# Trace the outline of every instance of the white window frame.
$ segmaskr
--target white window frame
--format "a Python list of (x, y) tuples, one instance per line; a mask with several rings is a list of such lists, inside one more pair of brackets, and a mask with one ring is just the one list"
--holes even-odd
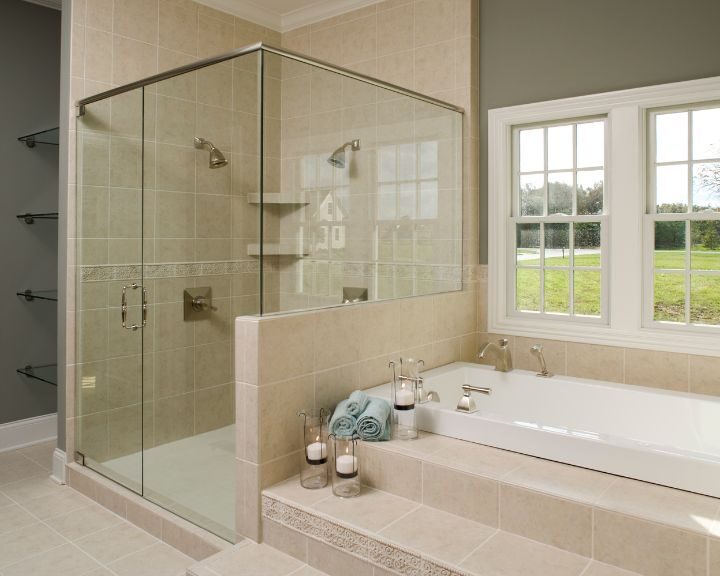
[[(720, 330), (697, 327), (658, 326), (656, 322), (644, 322), (644, 313), (652, 286), (648, 287), (647, 273), (652, 233), (646, 213), (647, 145), (648, 114), (651, 110), (676, 106), (687, 106), (720, 100), (720, 77), (703, 79), (490, 110), (488, 114), (488, 267), (488, 331), (492, 333), (649, 349), (720, 356)], [(509, 284), (513, 275), (514, 259), (509, 255), (515, 232), (512, 225), (513, 177), (513, 128), (523, 125), (570, 121), (594, 116), (607, 116), (604, 213), (613, 215), (602, 225), (605, 238), (603, 275), (607, 283), (606, 294), (609, 303), (602, 323), (580, 322), (574, 319), (550, 318), (514, 313), (514, 291)]]

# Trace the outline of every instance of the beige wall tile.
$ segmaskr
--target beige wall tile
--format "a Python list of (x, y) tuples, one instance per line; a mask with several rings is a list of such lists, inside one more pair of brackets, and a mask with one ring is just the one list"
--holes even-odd
[(424, 462), (422, 467), (423, 477), (423, 504), (490, 526), (498, 526), (498, 486), (497, 482), (429, 463)]
[(448, 41), (429, 46), (420, 47), (415, 50), (415, 89), (426, 94), (433, 94), (454, 87), (455, 73), (455, 67), (446, 65), (455, 60), (454, 41)]
[(151, 44), (156, 44), (158, 40), (158, 0), (124, 0), (114, 3), (114, 33)]
[(307, 315), (292, 316), (272, 318), (265, 321), (261, 321), (258, 345), (258, 352), (259, 380), (261, 384), (274, 382), (309, 373), (313, 370), (313, 352), (315, 328)]
[(112, 80), (111, 76), (113, 57), (113, 39), (110, 33), (88, 28), (85, 32), (85, 43), (91, 49), (85, 50), (85, 62), (84, 75), (86, 79), (101, 82), (109, 82)]
[[(199, 18), (198, 41), (198, 54), (201, 58), (219, 55), (232, 50), (234, 45), (234, 21), (230, 20), (225, 21), (215, 18), (206, 16), (201, 13)], [(207, 8), (201, 5), (200, 9), (204, 10)]]
[(592, 511), (590, 507), (504, 484), (500, 488), (500, 528), (504, 530), (584, 556), (590, 556), (592, 552)]
[(236, 417), (234, 401), (235, 397), (235, 385), (231, 383), (202, 389), (195, 392), (195, 408), (194, 412), (195, 426), (194, 433), (198, 434), (225, 427), (235, 423)]
[(388, 55), (387, 54), (412, 50), (414, 46), (414, 32), (412, 27), (407, 24), (413, 21), (414, 15), (414, 3), (407, 3), (397, 7), (383, 11), (381, 16), (378, 19), (378, 26), (377, 30), (378, 42), (377, 48), (378, 56)]
[(86, 0), (85, 19), (85, 25), (100, 30), (112, 32), (113, 21), (113, 0)]
[(690, 391), (695, 393), (715, 395), (720, 395), (720, 364), (720, 358), (690, 355), (689, 358), (689, 365)]
[(159, 46), (193, 55), (197, 55), (198, 47), (198, 5), (192, 2), (178, 2), (174, 0), (160, 0), (159, 9)]
[(359, 454), (362, 464), (360, 468), (361, 482), (365, 485), (415, 501), (421, 502), (423, 481), (422, 474), (422, 464), (420, 460), (378, 448), (373, 443), (361, 442)]
[(308, 538), (304, 535), (272, 520), (265, 518), (263, 520), (263, 542), (276, 549), (305, 563), (307, 562), (307, 554)]
[(623, 382), (624, 349), (606, 346), (574, 343), (567, 343), (567, 375), (585, 378), (604, 380), (615, 382)]
[(594, 510), (594, 557), (602, 562), (651, 576), (673, 576), (680, 574), (691, 576), (706, 574), (706, 559), (707, 541), (704, 537), (684, 531), (610, 512)]
[(455, 33), (455, 4), (460, 4), (455, 0), (420, 0), (415, 3), (414, 28), (414, 38), (415, 46), (422, 46), (437, 43), (454, 37)]
[(117, 85), (126, 84), (149, 76), (157, 72), (157, 46), (118, 36), (113, 36), (112, 67), (113, 73), (112, 82)]
[(296, 415), (302, 410), (312, 410), (314, 402), (314, 378), (310, 375), (292, 380), (262, 387), (259, 390), (260, 432), (260, 448), (261, 462), (265, 462), (298, 450), (302, 447), (302, 419)]
[(629, 348), (625, 350), (625, 383), (679, 391), (688, 391), (688, 355), (668, 352), (661, 352)]

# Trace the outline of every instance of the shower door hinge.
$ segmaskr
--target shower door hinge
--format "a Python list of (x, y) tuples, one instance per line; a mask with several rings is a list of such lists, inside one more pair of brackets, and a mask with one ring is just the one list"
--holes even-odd
[(80, 117), (84, 115), (85, 113), (85, 105), (79, 104), (81, 105), (76, 105), (76, 109), (77, 113), (76, 112), (76, 117)]
[(75, 451), (74, 456), (74, 461), (78, 464), (82, 466), (85, 466), (85, 455), (79, 451)]

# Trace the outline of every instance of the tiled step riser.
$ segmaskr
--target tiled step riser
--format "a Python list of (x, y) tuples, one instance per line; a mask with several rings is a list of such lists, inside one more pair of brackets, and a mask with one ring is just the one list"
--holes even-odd
[[(396, 452), (365, 443), (361, 449), (361, 476), (364, 484), (441, 510), (583, 556), (636, 572), (656, 576), (667, 574), (691, 574), (716, 576), (714, 572), (706, 567), (708, 553), (720, 556), (720, 541), (705, 534), (608, 510), (602, 507), (549, 495), (497, 479), (469, 473), (426, 461), (420, 456)], [(638, 548), (646, 553), (638, 556)]]
[[(345, 576), (349, 573), (360, 576), (379, 576), (389, 574), (408, 576), (471, 576), (467, 573), (449, 567), (389, 542), (376, 535), (370, 536), (274, 499), (263, 496), (263, 530), (264, 542), (308, 564), (333, 576)], [(354, 570), (348, 573), (347, 566), (354, 566)]]

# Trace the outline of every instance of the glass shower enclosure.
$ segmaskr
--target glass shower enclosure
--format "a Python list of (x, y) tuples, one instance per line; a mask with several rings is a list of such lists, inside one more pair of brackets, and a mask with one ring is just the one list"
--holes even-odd
[(78, 459), (91, 468), (165, 508), (229, 540), (234, 540), (235, 460), (236, 425), (240, 433), (244, 423), (236, 421), (234, 377), (234, 318), (460, 289), (462, 284), (462, 112), (454, 106), (292, 53), (258, 44), (178, 69), (79, 101), (77, 124), (76, 450)]

